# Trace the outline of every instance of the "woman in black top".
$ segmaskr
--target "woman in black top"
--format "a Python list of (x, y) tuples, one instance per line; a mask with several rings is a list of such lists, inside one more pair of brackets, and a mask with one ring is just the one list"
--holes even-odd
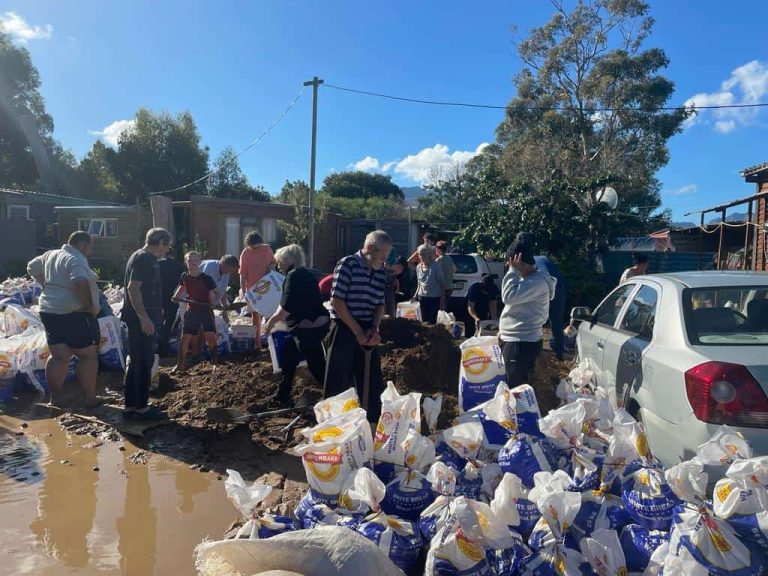
[(325, 309), (316, 278), (305, 267), (305, 255), (300, 245), (292, 244), (278, 250), (275, 254), (278, 269), (286, 276), (280, 306), (266, 324), (266, 333), (271, 333), (278, 321), (286, 322), (290, 336), (285, 341), (280, 354), (280, 363), (282, 371), (282, 379), (275, 398), (283, 408), (290, 406), (292, 382), (296, 369), (302, 358), (306, 360), (310, 371), (319, 384), (323, 383), (325, 371), (325, 354), (322, 343), (329, 329), (329, 312)]

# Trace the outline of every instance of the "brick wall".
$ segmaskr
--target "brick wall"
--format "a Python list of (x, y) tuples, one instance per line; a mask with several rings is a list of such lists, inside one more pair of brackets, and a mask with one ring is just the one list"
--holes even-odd
[(116, 218), (118, 222), (118, 234), (116, 238), (99, 237), (94, 239), (94, 254), (89, 260), (94, 267), (108, 267), (118, 272), (118, 277), (131, 253), (143, 245), (146, 232), (152, 225), (152, 219), (149, 207), (141, 207), (137, 215), (137, 207), (78, 207), (76, 208), (57, 208), (56, 213), (59, 226), (59, 244), (63, 244), (71, 233), (78, 229), (78, 222), (80, 218)]
[[(756, 229), (757, 234), (756, 257), (756, 270), (764, 271), (768, 271), (768, 259), (766, 255), (768, 235), (764, 231), (764, 227), (768, 220), (768, 199), (762, 198), (756, 202), (756, 222), (758, 226)], [(768, 192), (768, 181), (759, 184), (759, 192)]]
[[(189, 199), (186, 235), (191, 243), (196, 235), (206, 244), (207, 258), (217, 258), (227, 252), (227, 218), (240, 218), (236, 256), (242, 248), (244, 231), (247, 222), (251, 221), (263, 233), (262, 224), (265, 218), (294, 222), (295, 214), (293, 206), (284, 204), (231, 200), (196, 196)], [(340, 217), (330, 214), (323, 223), (316, 227), (315, 246), (315, 268), (325, 271), (331, 271), (341, 256), (338, 246), (337, 237), (338, 224)], [(272, 246), (279, 246), (285, 244), (282, 234), (278, 231), (277, 239)], [(234, 246), (230, 246), (230, 251), (235, 251)]]

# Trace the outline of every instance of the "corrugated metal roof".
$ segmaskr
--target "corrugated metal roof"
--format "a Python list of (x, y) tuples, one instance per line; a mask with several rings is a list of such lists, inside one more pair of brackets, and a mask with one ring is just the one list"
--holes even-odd
[(110, 202), (105, 202), (56, 194), (35, 191), (16, 189), (0, 188), (0, 192), (16, 196), (24, 197), (30, 200), (35, 200), (46, 203), (76, 204), (83, 207), (87, 202), (88, 205), (111, 206), (115, 206), (115, 204)]

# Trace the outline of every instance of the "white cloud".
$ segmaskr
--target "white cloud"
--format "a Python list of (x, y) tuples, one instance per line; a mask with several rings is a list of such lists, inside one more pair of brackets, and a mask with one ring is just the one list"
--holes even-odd
[(377, 172), (380, 168), (378, 159), (374, 158), (370, 156), (366, 156), (366, 157), (359, 161), (351, 165), (351, 168), (358, 171), (369, 172)]
[(43, 26), (32, 26), (16, 13), (11, 11), (6, 11), (0, 18), (0, 30), (8, 34), (15, 40), (22, 44), (28, 43), (28, 41), (36, 39), (50, 39), (52, 35), (53, 29), (50, 24)]
[(372, 173), (379, 172), (384, 173), (393, 172), (419, 184), (426, 184), (435, 170), (447, 173), (455, 166), (462, 166), (472, 158), (480, 153), (489, 143), (482, 143), (473, 151), (450, 151), (448, 146), (439, 143), (430, 148), (425, 148), (414, 154), (409, 155), (402, 159), (383, 162), (376, 158), (369, 156), (349, 165), (349, 169), (358, 170)]
[(118, 120), (105, 127), (105, 128), (99, 131), (93, 130), (89, 130), (89, 134), (96, 136), (111, 147), (116, 148), (118, 144), (119, 137), (124, 131), (132, 129), (135, 124), (135, 120)]
[[(698, 93), (686, 101), (686, 106), (710, 106), (759, 103), (768, 93), (768, 62), (754, 60), (734, 69), (728, 79), (722, 82), (719, 90), (711, 93)], [(701, 110), (686, 121), (686, 128), (698, 123), (711, 124), (716, 131), (725, 134), (729, 133), (740, 127), (754, 124), (760, 111), (756, 108), (732, 108), (727, 109)]]
[(665, 194), (669, 196), (682, 196), (686, 195), (695, 194), (698, 190), (697, 184), (689, 184), (676, 189), (666, 191)]
[(481, 152), (489, 143), (482, 143), (473, 151), (456, 151), (450, 152), (448, 146), (441, 144), (437, 144), (431, 148), (425, 148), (415, 154), (407, 156), (398, 162), (393, 168), (396, 173), (420, 184), (427, 183), (434, 170), (449, 171), (454, 165), (462, 165)]

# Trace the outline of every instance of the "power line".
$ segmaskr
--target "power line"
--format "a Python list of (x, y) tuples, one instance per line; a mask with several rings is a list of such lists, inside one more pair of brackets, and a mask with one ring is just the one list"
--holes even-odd
[[(430, 105), (503, 110), (507, 109), (508, 105), (498, 105), (445, 101), (440, 101), (398, 96), (375, 92), (350, 88), (326, 83), (325, 87), (347, 92), (393, 100)], [(651, 108), (613, 107), (585, 107), (583, 111), (592, 112), (649, 112), (678, 110), (682, 108), (689, 108), (695, 110), (755, 108), (768, 107), (768, 103), (755, 103), (753, 104), (744, 104), (692, 106), (666, 106)], [(550, 111), (576, 111), (580, 108), (568, 106), (523, 106), (522, 108), (527, 110)]]
[(219, 167), (211, 171), (199, 178), (182, 186), (172, 189), (149, 193), (149, 196), (168, 194), (175, 193), (200, 183), (206, 180), (229, 165), (231, 163), (235, 161), (244, 153), (261, 142), (280, 122), (294, 106), (305, 92), (306, 87), (302, 86), (301, 90), (298, 94), (281, 113), (258, 137), (236, 154), (230, 161), (223, 164)]

